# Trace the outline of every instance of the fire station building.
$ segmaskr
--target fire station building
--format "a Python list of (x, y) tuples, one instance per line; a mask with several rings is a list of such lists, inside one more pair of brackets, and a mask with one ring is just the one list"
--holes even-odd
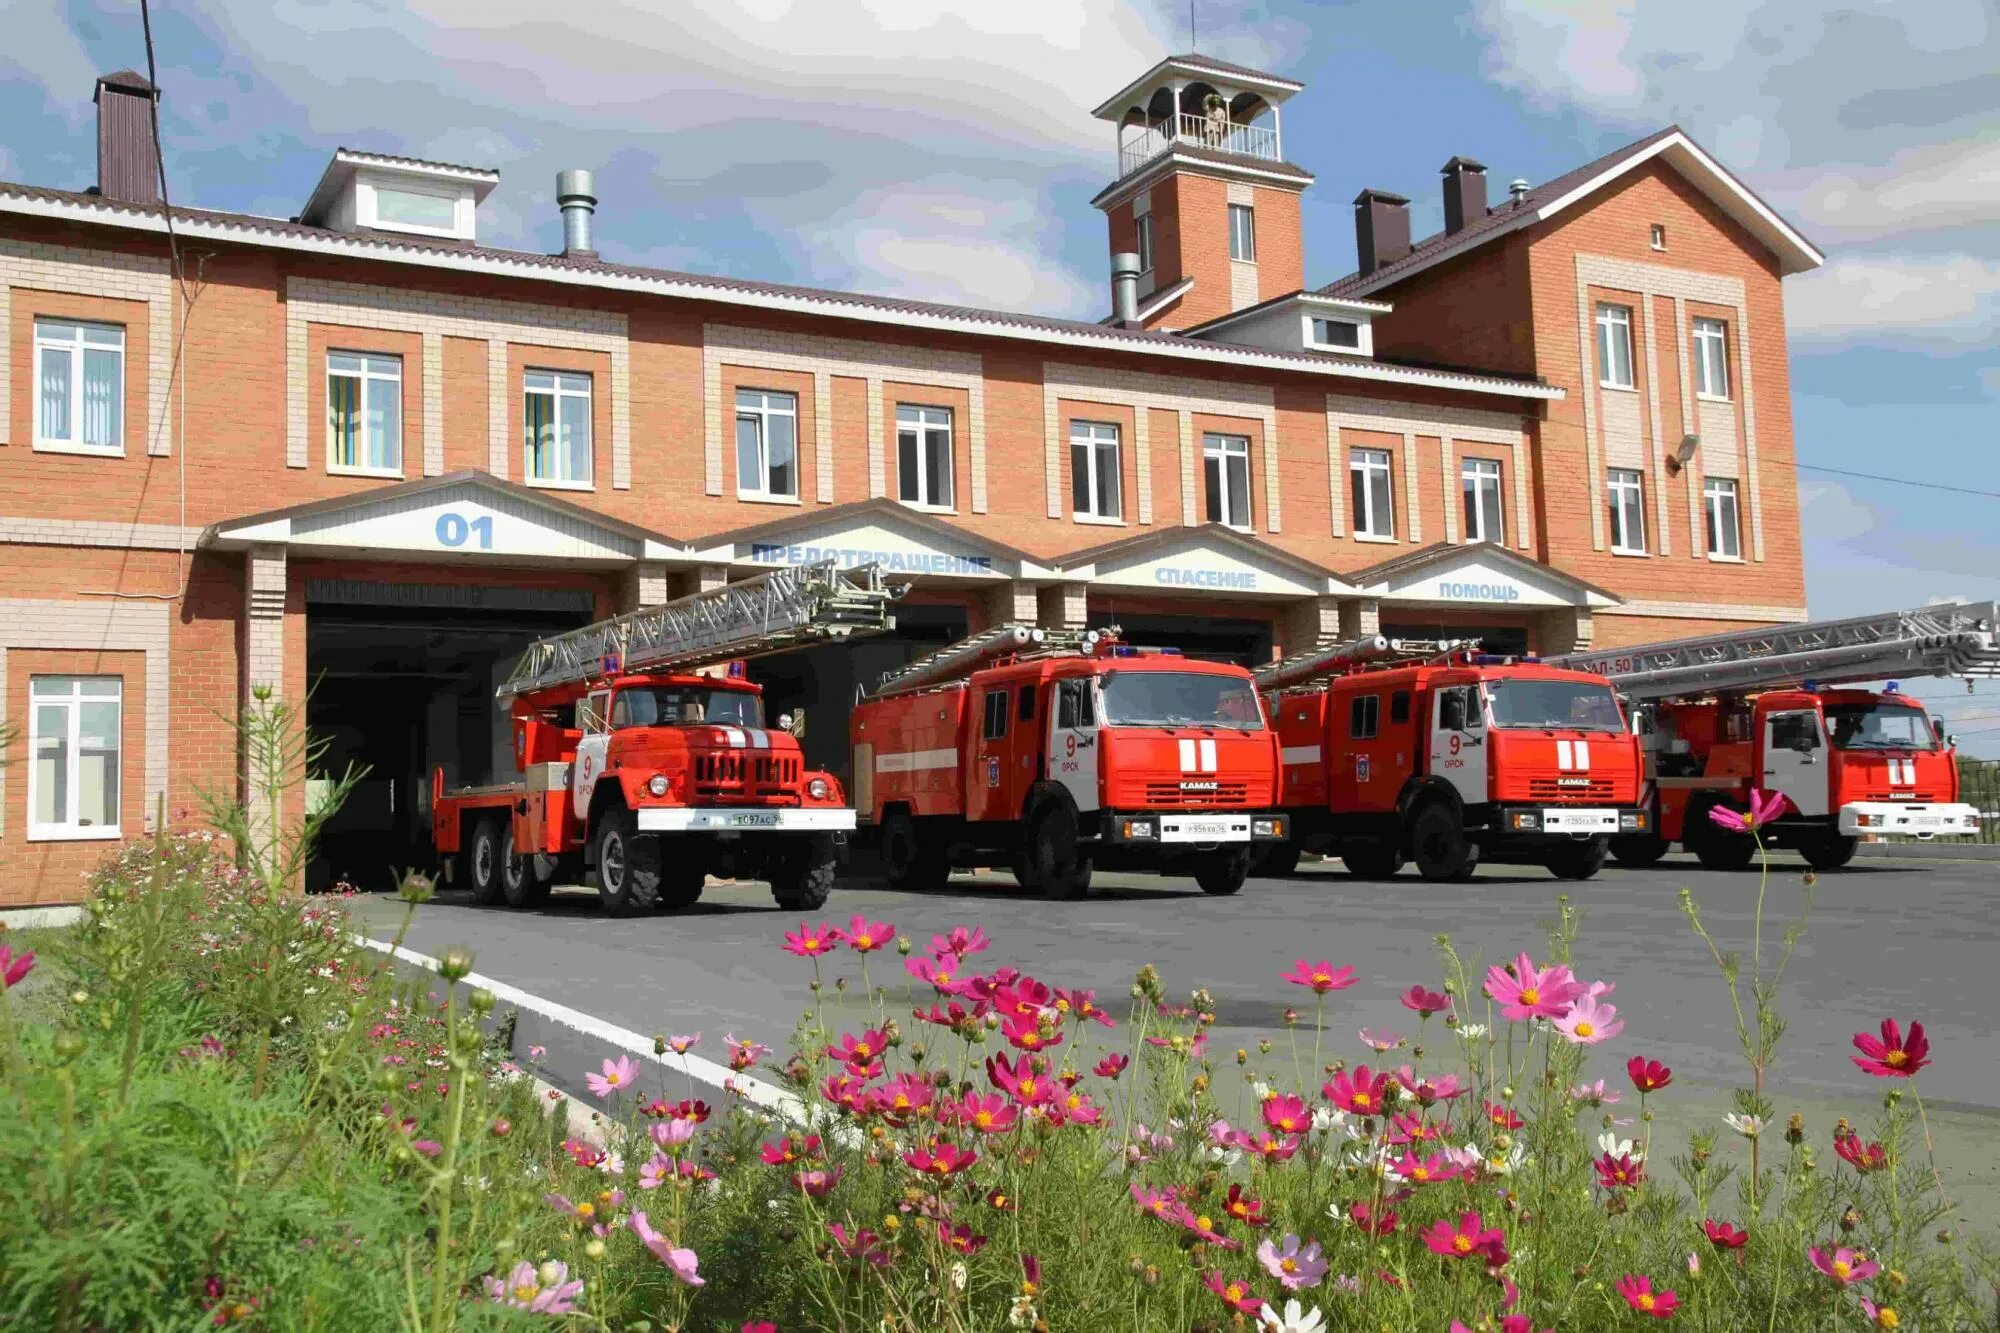
[(14, 737), (0, 773), (0, 905), (71, 900), (108, 841), (136, 836), (239, 780), (232, 717), (254, 689), (304, 704), (333, 770), (355, 760), (371, 771), (330, 835), (358, 869), (423, 860), (431, 766), (457, 784), (507, 776), (512, 763), (493, 688), (524, 644), (549, 631), (801, 561), (877, 562), (908, 587), (893, 637), (757, 662), (773, 709), (804, 709), (808, 757), (839, 772), (854, 691), (909, 656), (995, 622), (1124, 626), (1128, 638), (1251, 663), (1357, 634), (1479, 636), (1495, 651), (1565, 651), (1805, 617), (1781, 280), (1824, 257), (1686, 134), (1671, 126), (1553, 180), (1492, 188), (1476, 160), (1443, 164), (1444, 231), (1413, 240), (1406, 196), (1369, 188), (1354, 199), (1355, 272), (1309, 282), (1299, 200), (1315, 178), (1284, 155), (1282, 120), (1300, 83), (1188, 54), (1163, 61), (1097, 106), (1117, 173), (1094, 201), (1108, 219), (1106, 318), (1085, 322), (632, 267), (599, 257), (595, 231), (638, 233), (581, 171), (562, 173), (565, 248), (545, 255), (483, 245), (479, 214), (498, 172), (340, 148), (292, 219), (178, 207), (162, 208), (149, 83), (127, 71), (97, 81), (98, 180), (0, 186), (0, 712)]

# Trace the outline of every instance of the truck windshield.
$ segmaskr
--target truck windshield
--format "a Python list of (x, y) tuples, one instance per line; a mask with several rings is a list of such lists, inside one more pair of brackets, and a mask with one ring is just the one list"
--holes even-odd
[(1504, 679), (1485, 682), (1495, 727), (1506, 729), (1559, 729), (1617, 733), (1624, 730), (1621, 714), (1609, 686), (1563, 680)]
[(612, 706), (611, 725), (614, 730), (628, 727), (718, 724), (758, 728), (764, 726), (760, 695), (745, 691), (692, 687), (660, 687), (630, 687), (619, 691)]
[(1824, 711), (1834, 748), (1854, 750), (1887, 749), (1928, 751), (1936, 748), (1936, 741), (1927, 714), (1918, 708), (1899, 705), (1852, 704), (1827, 706)]
[(1106, 674), (1102, 683), (1103, 721), (1110, 726), (1199, 726), (1245, 731), (1263, 730), (1263, 719), (1252, 687), (1247, 680), (1233, 676), (1177, 671), (1113, 671)]

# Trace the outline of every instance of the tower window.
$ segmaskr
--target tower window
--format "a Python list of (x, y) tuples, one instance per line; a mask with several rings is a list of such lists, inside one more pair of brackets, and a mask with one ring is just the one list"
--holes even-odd
[(1230, 255), (1232, 260), (1254, 262), (1256, 258), (1254, 211), (1250, 205), (1230, 204), (1228, 208)]
[(1663, 251), (1667, 249), (1667, 230), (1664, 224), (1656, 223), (1651, 225), (1650, 232), (1650, 243), (1652, 250)]
[(1138, 255), (1141, 272), (1151, 272), (1154, 267), (1154, 240), (1153, 217), (1149, 214), (1139, 216), (1136, 220), (1136, 251)]

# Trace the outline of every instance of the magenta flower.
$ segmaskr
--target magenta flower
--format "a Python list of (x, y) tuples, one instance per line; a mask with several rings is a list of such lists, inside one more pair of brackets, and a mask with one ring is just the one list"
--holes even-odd
[(689, 1035), (678, 1035), (670, 1037), (667, 1042), (668, 1046), (675, 1054), (685, 1055), (695, 1047), (700, 1042), (700, 1033)]
[(1402, 1004), (1407, 1008), (1419, 1013), (1421, 1017), (1426, 1018), (1451, 1007), (1451, 998), (1442, 992), (1427, 991), (1420, 985), (1414, 985), (1399, 997)]
[(658, 1188), (674, 1175), (673, 1163), (664, 1155), (656, 1153), (648, 1161), (641, 1165), (638, 1171), (638, 1183), (640, 1188), (648, 1190)]
[(1497, 1266), (1505, 1262), (1507, 1255), (1504, 1233), (1498, 1228), (1484, 1227), (1480, 1213), (1475, 1212), (1462, 1213), (1456, 1228), (1446, 1219), (1439, 1219), (1422, 1237), (1426, 1245), (1435, 1253), (1448, 1258), (1463, 1258), (1476, 1255), (1490, 1265)]
[(809, 1168), (792, 1174), (792, 1184), (808, 1197), (817, 1199), (825, 1196), (836, 1186), (844, 1173), (844, 1166), (835, 1165), (830, 1168)]
[(1523, 1021), (1534, 1018), (1556, 1019), (1562, 1016), (1574, 1000), (1585, 992), (1585, 986), (1574, 979), (1568, 967), (1557, 964), (1538, 970), (1525, 952), (1517, 956), (1512, 976), (1503, 966), (1489, 966), (1486, 989), (1501, 1006), (1501, 1015), (1513, 1021)]
[(1340, 1110), (1366, 1117), (1382, 1114), (1389, 1075), (1385, 1073), (1375, 1074), (1364, 1064), (1351, 1071), (1341, 1071), (1322, 1087), (1323, 1095)]
[(878, 950), (894, 942), (894, 930), (892, 924), (885, 922), (869, 922), (863, 915), (857, 914), (852, 920), (845, 936), (847, 943), (855, 952), (864, 954)]
[(1782, 816), (1791, 806), (1790, 800), (1782, 793), (1753, 789), (1750, 795), (1750, 810), (1745, 814), (1720, 805), (1712, 806), (1709, 810), (1710, 820), (1727, 831), (1738, 833), (1752, 833)]
[(1311, 964), (1300, 958), (1291, 971), (1280, 975), (1282, 980), (1314, 990), (1316, 994), (1323, 995), (1330, 991), (1344, 989), (1356, 984), (1355, 969), (1352, 965), (1335, 969), (1327, 959)]
[(610, 1096), (613, 1092), (630, 1086), (636, 1082), (639, 1067), (627, 1056), (621, 1055), (615, 1062), (609, 1059), (602, 1060), (602, 1074), (591, 1073), (586, 1075), (586, 1083), (590, 1092), (601, 1099)]
[(1272, 1095), (1261, 1104), (1262, 1117), (1269, 1128), (1283, 1134), (1302, 1134), (1312, 1123), (1312, 1112), (1299, 1096), (1288, 1094)]
[(802, 921), (797, 932), (786, 932), (784, 947), (785, 951), (801, 957), (816, 958), (828, 953), (844, 938), (837, 928), (826, 925), (810, 926)]
[(1316, 1241), (1302, 1246), (1300, 1236), (1287, 1234), (1281, 1245), (1268, 1237), (1257, 1247), (1256, 1255), (1261, 1264), (1288, 1292), (1317, 1286), (1330, 1268), (1323, 1256), (1321, 1247)]
[(630, 1215), (629, 1225), (645, 1247), (663, 1262), (678, 1280), (691, 1287), (701, 1287), (705, 1282), (697, 1273), (698, 1257), (695, 1250), (671, 1246), (671, 1242), (651, 1229), (644, 1211), (636, 1211)]
[(1849, 1058), (1862, 1070), (1877, 1077), (1912, 1077), (1928, 1063), (1929, 1044), (1921, 1022), (1912, 1022), (1906, 1039), (1896, 1019), (1885, 1019), (1880, 1026), (1880, 1038), (1866, 1033), (1854, 1034), (1853, 1044), (1863, 1055)]
[(1601, 1002), (1587, 994), (1578, 999), (1564, 1016), (1555, 1020), (1553, 1025), (1570, 1043), (1578, 1045), (1595, 1045), (1618, 1035), (1626, 1024), (1616, 1018), (1617, 1008)]
[(933, 957), (942, 962), (949, 957), (961, 962), (969, 955), (984, 951), (989, 947), (989, 941), (982, 927), (965, 928), (961, 926), (953, 929), (948, 936), (934, 934), (931, 947)]
[(1380, 1031), (1364, 1028), (1357, 1033), (1363, 1043), (1379, 1053), (1386, 1053), (1402, 1045), (1404, 1040), (1400, 1034), (1388, 1031)]
[(1829, 1254), (1816, 1247), (1809, 1249), (1809, 1259), (1812, 1265), (1843, 1288), (1876, 1276), (1880, 1271), (1878, 1262), (1866, 1257), (1862, 1252), (1843, 1246)]
[(10, 989), (21, 982), (34, 968), (36, 956), (32, 951), (25, 951), (17, 955), (13, 954), (7, 946), (0, 944), (0, 989)]
[(692, 1119), (673, 1117), (648, 1125), (648, 1133), (655, 1143), (663, 1148), (675, 1148), (690, 1142), (695, 1134), (698, 1122)]
[(1447, 1074), (1440, 1077), (1419, 1076), (1410, 1064), (1399, 1068), (1394, 1078), (1420, 1105), (1428, 1107), (1440, 1101), (1450, 1101), (1464, 1095), (1468, 1089), (1462, 1087), (1456, 1074)]
[(568, 1280), (567, 1265), (552, 1259), (539, 1269), (525, 1260), (518, 1263), (505, 1280), (490, 1275), (482, 1279), (490, 1302), (536, 1313), (557, 1315), (575, 1312), (574, 1298), (583, 1292), (584, 1282)]

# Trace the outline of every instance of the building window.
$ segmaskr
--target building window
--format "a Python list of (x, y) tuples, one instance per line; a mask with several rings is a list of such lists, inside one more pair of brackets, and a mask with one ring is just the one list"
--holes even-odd
[(1254, 211), (1251, 206), (1231, 204), (1228, 209), (1230, 256), (1232, 260), (1254, 262), (1256, 258)]
[(1655, 223), (1650, 226), (1650, 245), (1653, 250), (1660, 251), (1666, 250), (1667, 229), (1664, 224)]
[(950, 509), (954, 500), (952, 469), (952, 429), (950, 408), (898, 404), (897, 410), (899, 498), (905, 502), (933, 508)]
[(1136, 248), (1141, 272), (1151, 271), (1154, 267), (1154, 231), (1152, 215), (1140, 215), (1136, 220)]
[(1727, 355), (1727, 336), (1725, 323), (1720, 319), (1698, 318), (1693, 321), (1693, 349), (1698, 393), (1701, 397), (1726, 400), (1730, 394)]
[(1634, 386), (1631, 334), (1631, 308), (1619, 305), (1599, 304), (1596, 315), (1598, 368), (1600, 386), (1630, 390)]
[(1642, 475), (1638, 470), (1610, 469), (1608, 481), (1608, 499), (1613, 551), (1625, 554), (1646, 554), (1646, 544), (1644, 520)]
[(1741, 552), (1737, 484), (1734, 479), (1710, 478), (1704, 482), (1704, 498), (1708, 547), (1711, 557), (1727, 559), (1741, 559)]
[(47, 839), (113, 838), (119, 836), (122, 711), (122, 681), (116, 678), (39, 676), (30, 679), (29, 837)]
[(592, 480), (592, 382), (588, 373), (528, 370), (525, 377), (524, 410), (525, 429), (523, 473), (528, 483), (588, 489)]
[(797, 499), (798, 493), (797, 438), (797, 400), (791, 393), (738, 390), (736, 396), (736, 432), (739, 497)]
[(1249, 442), (1248, 437), (1206, 433), (1203, 438), (1203, 454), (1206, 483), (1206, 521), (1223, 523), (1231, 527), (1247, 530), (1250, 526), (1249, 475)]
[(1394, 526), (1390, 454), (1386, 450), (1354, 449), (1350, 457), (1350, 472), (1355, 535), (1387, 540), (1394, 538)]
[(1076, 517), (1115, 520), (1122, 518), (1120, 480), (1120, 445), (1118, 428), (1115, 424), (1072, 421), (1070, 438), (1072, 465), (1073, 511)]
[(124, 331), (120, 326), (38, 319), (33, 323), (37, 389), (34, 399), (34, 435), (36, 448), (116, 455), (123, 453)]
[(1462, 461), (1461, 473), (1465, 534), (1467, 542), (1505, 543), (1501, 491), (1501, 465), (1497, 460), (1469, 458)]
[(381, 187), (375, 189), (375, 214), (378, 225), (428, 230), (449, 233), (457, 229), (457, 196), (453, 194), (438, 194), (422, 191)]
[(1357, 740), (1375, 738), (1379, 733), (1380, 707), (1379, 695), (1357, 695), (1350, 702), (1350, 739)]
[(1318, 346), (1352, 350), (1358, 350), (1361, 345), (1361, 327), (1357, 321), (1334, 319), (1312, 318), (1311, 330), (1314, 343)]
[(393, 476), (402, 475), (402, 431), (401, 359), (393, 356), (330, 352), (327, 361), (328, 469), (337, 472)]

